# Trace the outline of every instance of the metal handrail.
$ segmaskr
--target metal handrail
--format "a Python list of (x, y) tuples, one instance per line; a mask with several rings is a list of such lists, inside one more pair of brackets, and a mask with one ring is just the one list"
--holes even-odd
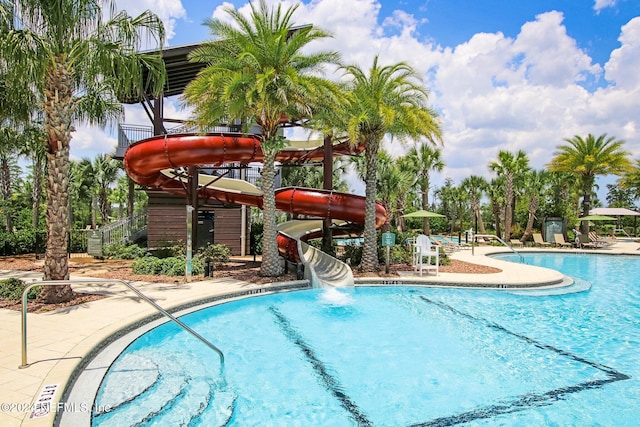
[(21, 346), (22, 356), (20, 369), (28, 367), (27, 358), (27, 295), (29, 290), (36, 286), (57, 286), (65, 284), (77, 283), (94, 284), (123, 284), (138, 296), (151, 305), (162, 314), (209, 347), (219, 355), (222, 370), (224, 367), (224, 356), (221, 350), (216, 346), (171, 314), (145, 295), (132, 285), (126, 281), (118, 279), (110, 279), (108, 280), (58, 280), (40, 281), (34, 282), (26, 286), (23, 292), (22, 299)]
[[(515, 254), (519, 256), (520, 262), (524, 264), (524, 257), (517, 251), (511, 246), (509, 245), (502, 239), (499, 236), (490, 234), (475, 234), (471, 236), (473, 237), (492, 238), (493, 238), (499, 241), (500, 242), (509, 249)], [(474, 245), (472, 244), (472, 255), (474, 255), (473, 249)], [(472, 243), (473, 242), (474, 239), (472, 239)]]

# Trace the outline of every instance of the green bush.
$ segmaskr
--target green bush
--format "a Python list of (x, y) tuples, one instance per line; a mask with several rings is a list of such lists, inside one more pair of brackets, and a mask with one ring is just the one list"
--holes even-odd
[(230, 248), (225, 245), (221, 244), (214, 244), (208, 243), (205, 248), (201, 248), (198, 252), (197, 257), (202, 259), (211, 258), (216, 265), (220, 265), (229, 261), (229, 258), (231, 254)]
[(348, 264), (352, 266), (356, 266), (360, 264), (362, 258), (363, 250), (363, 245), (354, 245), (348, 244), (344, 246), (344, 253), (340, 259)]
[(263, 223), (259, 222), (255, 222), (251, 224), (250, 239), (250, 245), (251, 253), (259, 255), (262, 254), (263, 240)]
[[(27, 285), (22, 280), (15, 278), (11, 278), (0, 281), (0, 297), (12, 301), (20, 301), (25, 288)], [(28, 291), (27, 298), (29, 300), (34, 300), (38, 295), (41, 287), (35, 286)]]
[(0, 233), (0, 245), (3, 255), (16, 255), (30, 253), (34, 252), (36, 237), (35, 239), (36, 233), (32, 230), (19, 230), (9, 233), (6, 232)]
[[(140, 258), (134, 261), (132, 265), (133, 274), (150, 275), (185, 276), (186, 260), (180, 257), (156, 258), (158, 257), (149, 256), (148, 257)], [(194, 257), (192, 260), (192, 275), (199, 275), (204, 273), (203, 259), (199, 257)]]
[(144, 257), (148, 254), (147, 250), (135, 244), (130, 244), (126, 245), (121, 243), (114, 244), (108, 245), (103, 248), (103, 254), (105, 258), (110, 259), (135, 259)]
[(162, 242), (158, 248), (154, 252), (154, 256), (160, 258), (183, 257), (186, 255), (186, 244), (182, 241), (169, 241), (165, 242)]

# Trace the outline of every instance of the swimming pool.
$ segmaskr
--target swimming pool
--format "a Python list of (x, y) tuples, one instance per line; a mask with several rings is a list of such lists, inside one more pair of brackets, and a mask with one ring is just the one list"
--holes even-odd
[(524, 254), (526, 263), (546, 266), (592, 282), (589, 292), (549, 296), (530, 296), (503, 291), (405, 287), (365, 287), (336, 291), (313, 290), (274, 294), (230, 302), (188, 314), (181, 319), (225, 351), (226, 365), (222, 376), (217, 355), (169, 323), (144, 334), (114, 361), (97, 394), (95, 405), (110, 410), (94, 414), (93, 425), (229, 425), (348, 426), (357, 425), (412, 426), (443, 425), (636, 425), (640, 414), (640, 368), (637, 363), (640, 346), (640, 288), (635, 278), (640, 277), (640, 258), (628, 256), (601, 256), (582, 254)]

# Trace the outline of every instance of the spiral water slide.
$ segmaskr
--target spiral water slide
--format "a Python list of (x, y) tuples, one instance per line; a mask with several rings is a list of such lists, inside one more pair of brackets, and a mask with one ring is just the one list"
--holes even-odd
[[(276, 209), (293, 214), (302, 215), (311, 219), (290, 221), (279, 226), (278, 247), (281, 255), (292, 262), (302, 262), (305, 266), (305, 276), (314, 286), (333, 287), (353, 285), (353, 276), (349, 266), (305, 243), (309, 239), (321, 236), (322, 219), (331, 219), (336, 228), (336, 234), (361, 229), (364, 222), (365, 197), (325, 190), (293, 187), (288, 187), (275, 190)], [(242, 136), (238, 134), (213, 133), (208, 134), (176, 134), (156, 136), (131, 144), (125, 153), (124, 163), (127, 174), (139, 185), (160, 189), (175, 194), (186, 194), (185, 176), (179, 170), (184, 167), (206, 165), (221, 165), (227, 163), (245, 164), (263, 161), (260, 136)], [(204, 174), (198, 174), (199, 197), (229, 203), (263, 207), (263, 192), (249, 182)], [(278, 162), (296, 162), (317, 161), (324, 158), (323, 146), (313, 146), (307, 141), (292, 144), (275, 155)], [(354, 154), (354, 148), (345, 142), (333, 145), (333, 155)], [(387, 221), (386, 211), (380, 204), (376, 204), (376, 227), (380, 227)]]

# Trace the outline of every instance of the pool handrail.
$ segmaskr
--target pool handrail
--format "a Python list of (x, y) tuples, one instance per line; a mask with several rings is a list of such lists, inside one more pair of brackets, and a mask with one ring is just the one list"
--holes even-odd
[(36, 286), (58, 286), (66, 284), (122, 284), (152, 306), (163, 315), (175, 323), (184, 330), (202, 342), (217, 353), (220, 359), (221, 368), (224, 369), (224, 354), (219, 348), (178, 319), (148, 297), (128, 282), (124, 280), (118, 279), (82, 280), (77, 280), (45, 280), (32, 282), (24, 288), (22, 296), (21, 346), (21, 364), (18, 369), (28, 368), (27, 359), (27, 296), (30, 289)]
[[(490, 234), (474, 234), (472, 237), (492, 238), (497, 240), (500, 242), (509, 249), (515, 254), (519, 257), (521, 263), (524, 263), (524, 257), (517, 251), (511, 246), (509, 245), (502, 239), (499, 236)], [(472, 245), (472, 255), (474, 255), (473, 249), (475, 245)], [(472, 241), (474, 240), (476, 239), (472, 239)]]

